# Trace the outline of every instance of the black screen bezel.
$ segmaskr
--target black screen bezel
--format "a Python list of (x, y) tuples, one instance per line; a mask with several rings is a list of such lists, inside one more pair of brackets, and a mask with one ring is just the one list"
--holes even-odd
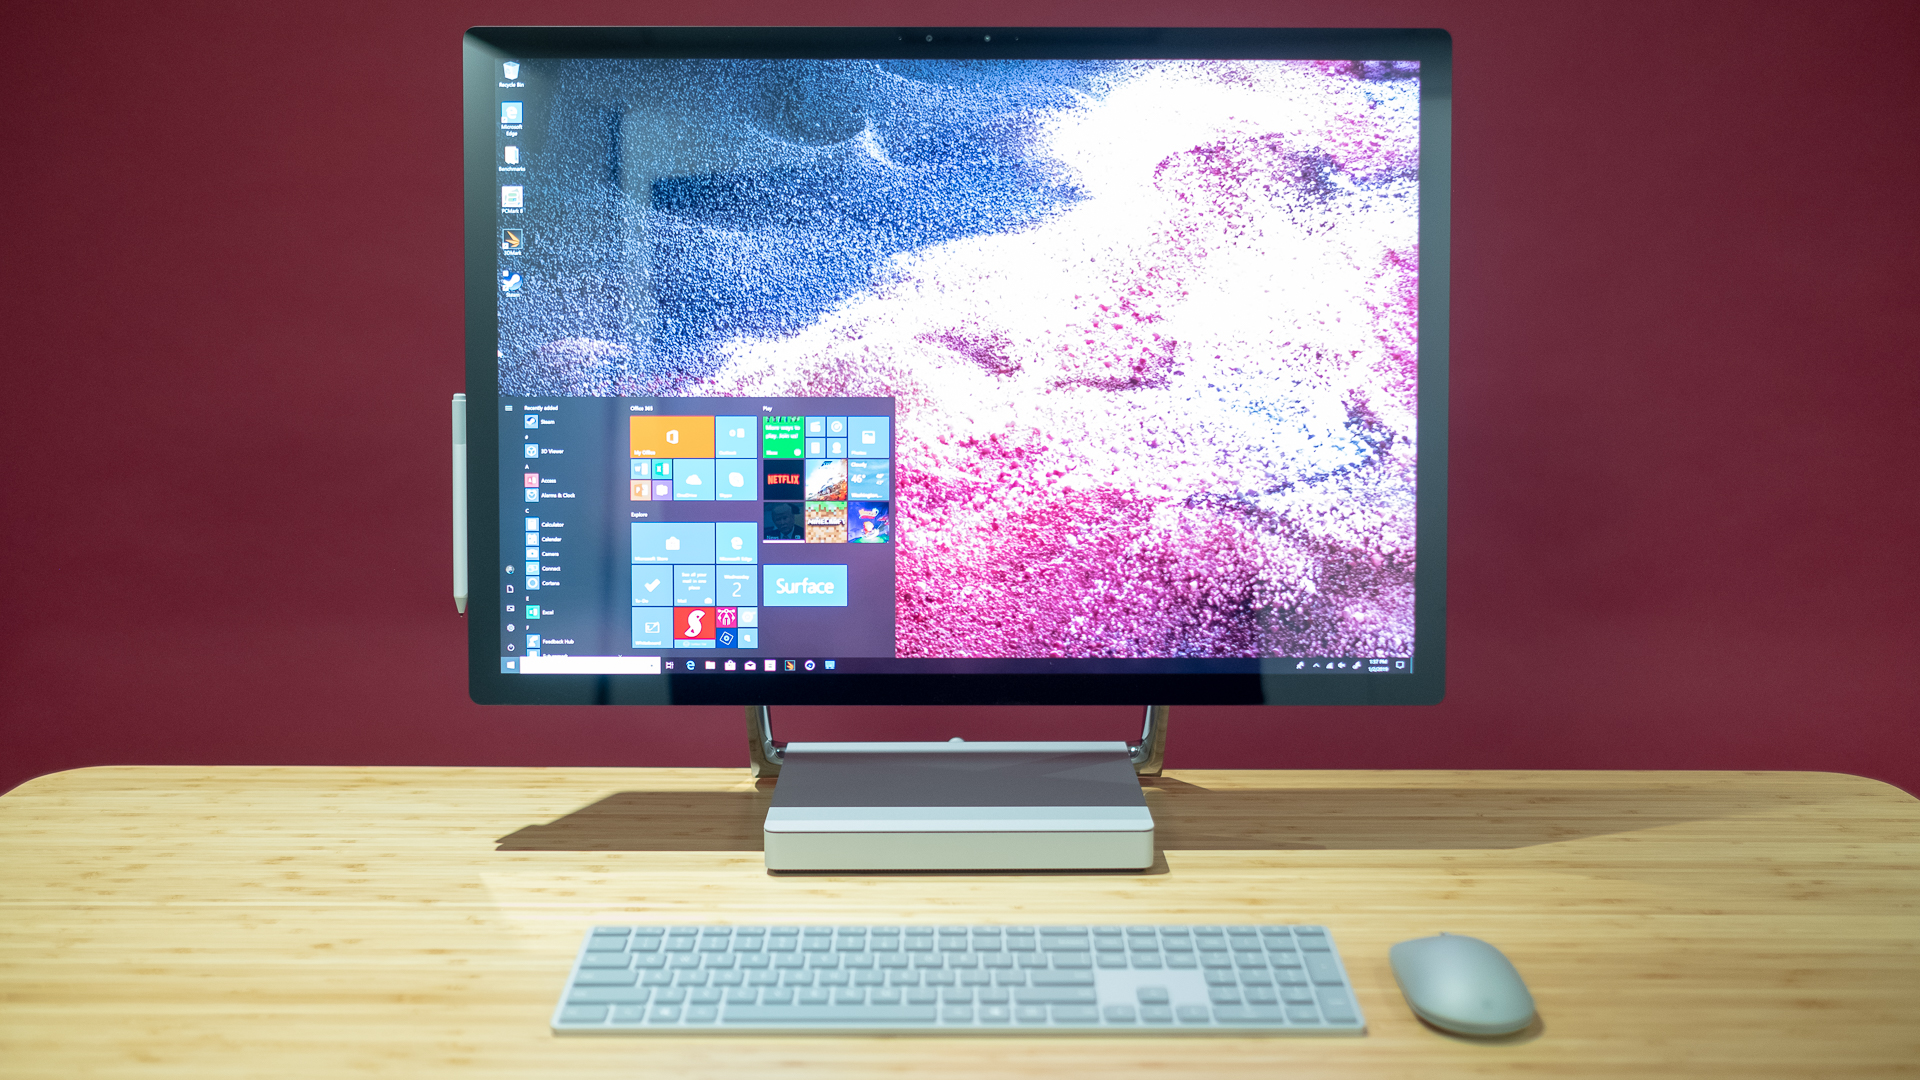
[(480, 704), (819, 704), (828, 705), (1435, 704), (1444, 696), (1451, 99), (1451, 38), (1438, 29), (1268, 29), (477, 27), (466, 32), (463, 53), (466, 395), (471, 418), (490, 418), (498, 409), (495, 169), (495, 64), (502, 59), (659, 57), (686, 58), (1250, 59), (1415, 60), (1421, 62), (1420, 266), (1416, 490), (1415, 655), (1411, 673), (1281, 671), (1277, 663), (1269, 674), (942, 674), (777, 673), (745, 679), (698, 673), (650, 675), (517, 675), (499, 671), (501, 594), (499, 576), (478, 571), (499, 561), (499, 447), (497, 423), (468, 423), (467, 516), (471, 596), (468, 611), (469, 695)]

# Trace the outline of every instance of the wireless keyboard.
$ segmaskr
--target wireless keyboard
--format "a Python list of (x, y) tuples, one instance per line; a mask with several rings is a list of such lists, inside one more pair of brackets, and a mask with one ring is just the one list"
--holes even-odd
[(551, 1022), (556, 1034), (623, 1034), (727, 1032), (960, 1032), (1364, 1034), (1364, 1023), (1332, 938), (1319, 926), (977, 926), (603, 926), (588, 933)]

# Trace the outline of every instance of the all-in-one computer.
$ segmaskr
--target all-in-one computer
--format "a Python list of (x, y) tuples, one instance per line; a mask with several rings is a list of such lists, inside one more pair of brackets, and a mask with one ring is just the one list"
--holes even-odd
[(780, 775), (766, 832), (769, 869), (1143, 868), (1153, 860), (1152, 825), (1134, 773), (1156, 769), (1166, 709), (1149, 709), (1140, 743), (778, 744), (766, 707), (787, 704), (1297, 704), (1432, 703), (1442, 696), (1450, 41), (1441, 31), (1311, 30), (477, 28), (465, 42), (466, 297), (465, 511), (471, 694), (480, 703), (744, 704), (756, 770)]

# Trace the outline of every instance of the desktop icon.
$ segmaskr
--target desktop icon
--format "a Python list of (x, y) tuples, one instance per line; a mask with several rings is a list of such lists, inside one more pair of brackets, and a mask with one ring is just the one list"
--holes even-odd
[(753, 671), (757, 670), (755, 661), (751, 660), (744, 661), (744, 670), (749, 671)]
[(520, 162), (520, 147), (516, 144), (508, 144), (503, 147), (503, 160), (506, 165), (518, 165)]
[(520, 63), (512, 61), (507, 61), (502, 64), (503, 75), (505, 79), (510, 80), (518, 79), (520, 70)]
[(500, 249), (503, 254), (519, 254), (525, 250), (528, 237), (524, 229), (516, 228), (502, 228), (500, 232)]
[(501, 204), (502, 208), (516, 209), (524, 207), (524, 185), (501, 185)]
[(804, 662), (804, 668), (808, 671), (813, 671), (815, 668), (815, 661), (809, 659)]
[(1300, 670), (1304, 669), (1306, 665), (1304, 661), (1300, 661), (1296, 663), (1296, 670)]
[(519, 272), (511, 270), (501, 270), (499, 279), (501, 291), (504, 296), (515, 297), (521, 295), (522, 283), (522, 277)]
[(523, 417), (523, 427), (529, 429), (535, 429), (539, 426), (540, 420), (538, 414), (529, 413)]
[(521, 125), (524, 121), (524, 103), (520, 101), (502, 101), (500, 105), (500, 121), (502, 125), (511, 126)]
[(736, 662), (732, 660), (728, 660), (723, 663), (723, 670), (728, 671), (732, 671), (736, 670)]
[(825, 670), (834, 670), (835, 668), (836, 661), (832, 660), (823, 661)]
[(523, 457), (530, 459), (536, 459), (539, 455), (539, 444), (527, 443), (523, 445)]
[(704, 666), (706, 670), (714, 670), (716, 666), (716, 661), (705, 661)]
[(784, 665), (786, 671), (796, 671), (796, 661), (792, 660), (785, 660)]

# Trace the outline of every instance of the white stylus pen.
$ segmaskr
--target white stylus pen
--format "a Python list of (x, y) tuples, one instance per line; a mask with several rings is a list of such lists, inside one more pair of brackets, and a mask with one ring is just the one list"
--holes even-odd
[(467, 455), (466, 394), (460, 393), (453, 396), (451, 410), (452, 421), (453, 547), (453, 596), (457, 612), (464, 614), (469, 597), (467, 538)]

